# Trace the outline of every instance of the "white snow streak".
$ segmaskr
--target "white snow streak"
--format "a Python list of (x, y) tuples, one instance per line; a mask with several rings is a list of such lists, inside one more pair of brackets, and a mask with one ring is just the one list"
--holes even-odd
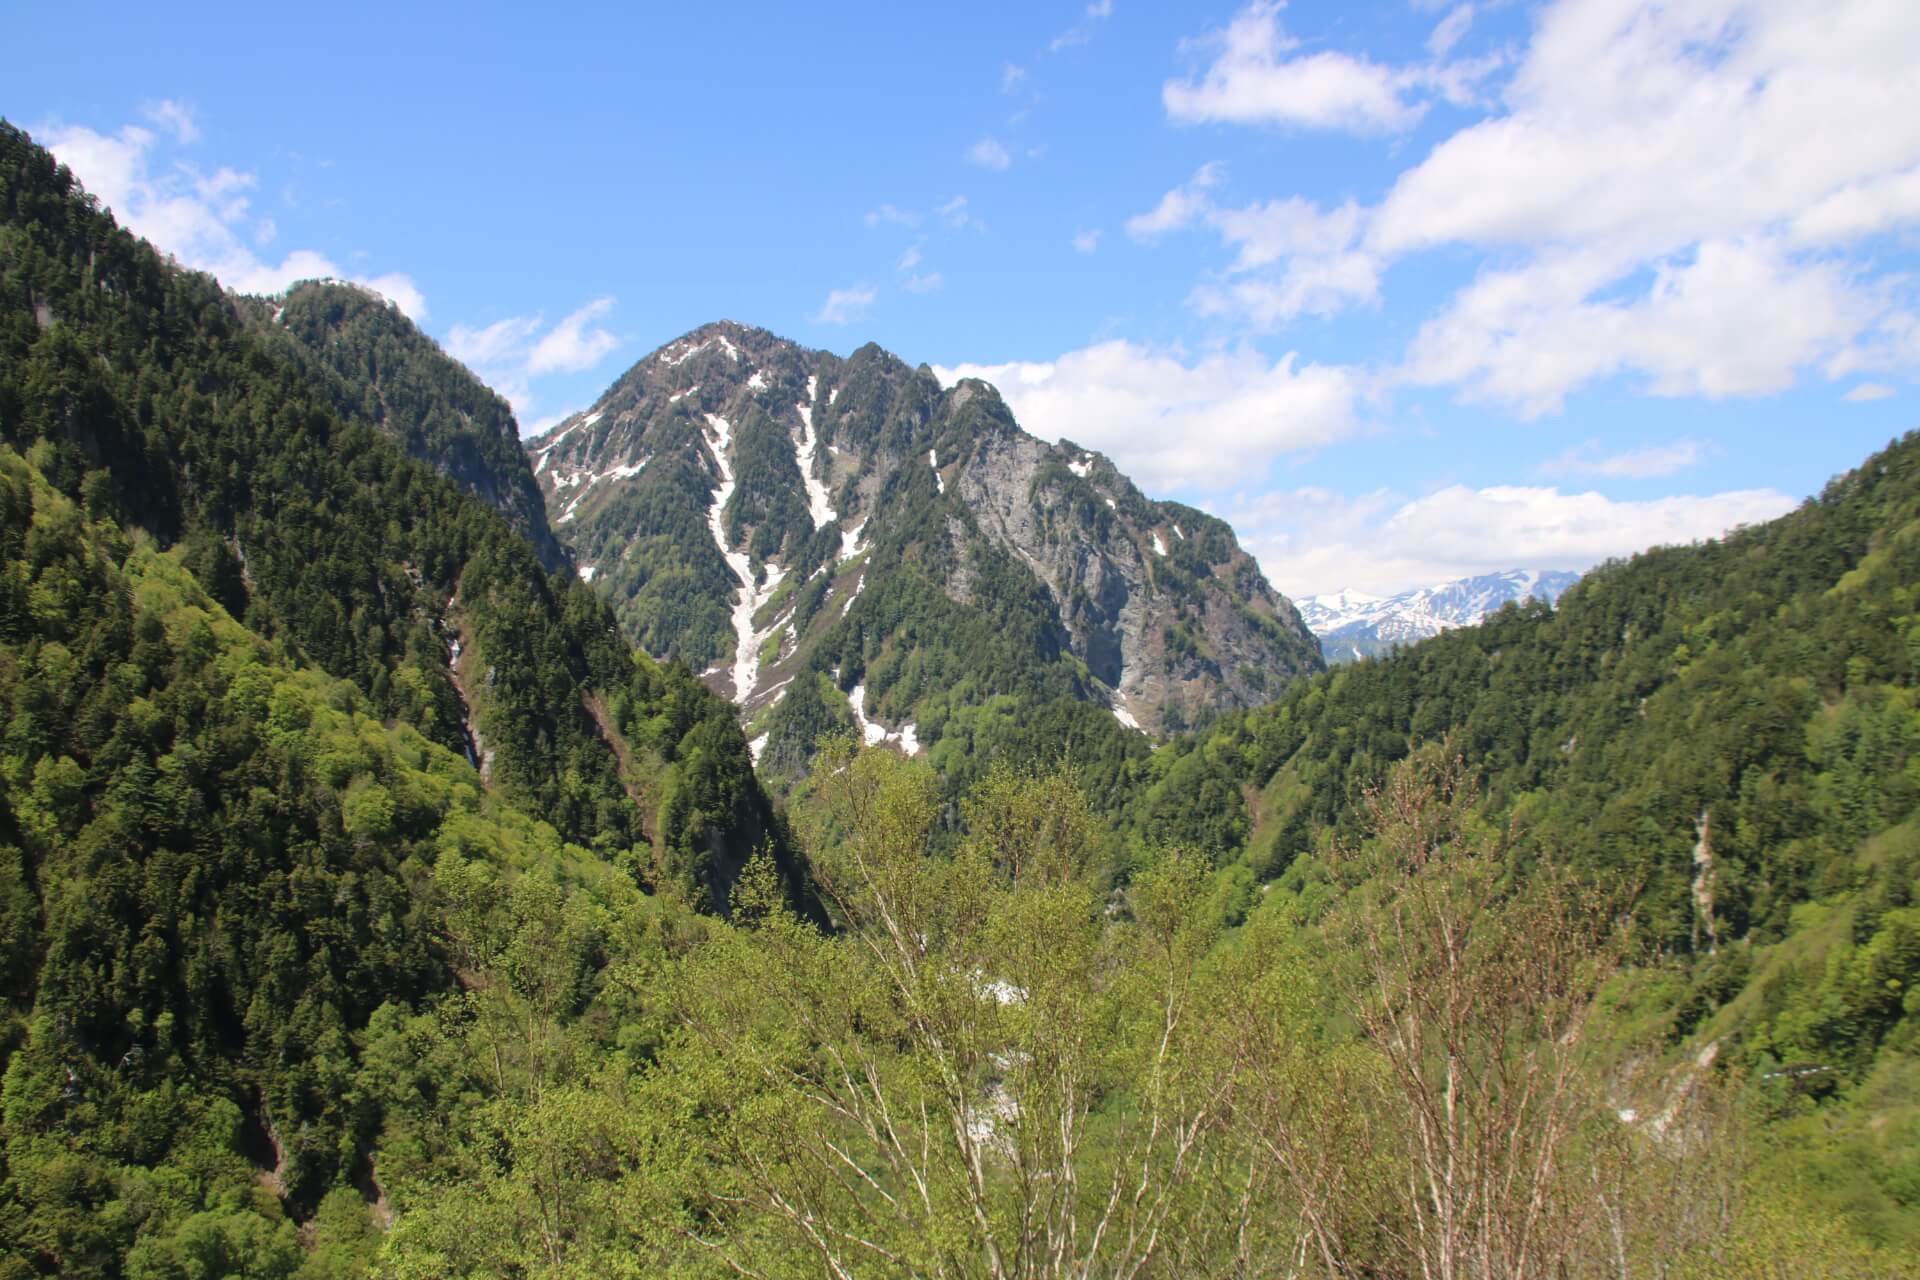
[(1163, 557), (1168, 554), (1168, 549), (1161, 535), (1157, 531), (1152, 534), (1153, 546), (1155, 553)]
[(855, 685), (849, 696), (851, 708), (866, 745), (875, 746), (890, 742), (899, 746), (906, 755), (917, 755), (920, 750), (917, 734), (917, 727), (911, 722), (906, 722), (899, 731), (889, 732), (884, 726), (870, 720), (865, 709), (865, 683)]
[(1090, 460), (1080, 459), (1067, 462), (1068, 469), (1079, 478), (1086, 479), (1092, 466)]
[(728, 548), (722, 512), (737, 485), (727, 452), (731, 438), (731, 426), (724, 417), (709, 413), (705, 417), (714, 434), (708, 441), (722, 477), (709, 510), (709, 529), (725, 561), (742, 584), (731, 615), (737, 643), (732, 673), (733, 701), (745, 705), (759, 674), (759, 645), (772, 632), (755, 633), (753, 615), (770, 599), (785, 575), (785, 571), (768, 562), (765, 581), (756, 590), (750, 556)]
[(1133, 715), (1122, 706), (1116, 704), (1111, 709), (1114, 716), (1118, 722), (1124, 726), (1145, 733), (1144, 729)]
[(747, 383), (748, 389), (763, 390), (769, 385), (762, 371), (756, 369), (750, 377)]
[(941, 476), (937, 456), (937, 449), (930, 449), (928, 456), (929, 462), (934, 471), (938, 492), (944, 494), (944, 481)]
[(855, 525), (849, 530), (843, 530), (840, 560), (844, 561), (858, 555), (865, 549), (860, 542), (867, 522), (864, 518), (860, 523)]
[(808, 403), (795, 406), (803, 425), (802, 438), (796, 449), (796, 459), (808, 497), (809, 515), (816, 530), (838, 518), (831, 504), (829, 489), (814, 474), (818, 443), (812, 424), (812, 401), (814, 397), (817, 379), (810, 376), (808, 383)]
[(763, 752), (770, 738), (770, 734), (764, 733), (749, 743), (750, 756), (753, 763), (757, 768)]
[(591, 583), (597, 571), (597, 567), (590, 565), (582, 565), (578, 567), (578, 574), (581, 579), (586, 582)]
[(669, 402), (676, 402), (682, 399), (695, 394), (700, 390), (700, 383), (695, 385), (682, 391), (670, 395)]

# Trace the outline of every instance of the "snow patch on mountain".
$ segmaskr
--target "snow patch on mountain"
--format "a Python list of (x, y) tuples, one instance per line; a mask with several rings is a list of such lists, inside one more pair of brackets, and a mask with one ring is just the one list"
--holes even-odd
[(709, 509), (709, 528), (718, 549), (741, 585), (730, 615), (737, 642), (731, 677), (733, 701), (744, 706), (752, 694), (759, 675), (759, 648), (780, 624), (758, 633), (753, 624), (754, 615), (769, 601), (784, 578), (785, 571), (770, 562), (765, 566), (765, 581), (756, 587), (750, 557), (744, 552), (731, 549), (726, 536), (723, 512), (735, 489), (736, 479), (727, 453), (731, 440), (731, 425), (725, 417), (708, 413), (705, 418), (714, 433), (707, 439), (721, 476)]
[(803, 427), (801, 439), (796, 449), (796, 460), (806, 491), (810, 517), (816, 530), (838, 518), (830, 500), (830, 492), (826, 484), (815, 475), (814, 468), (819, 443), (812, 422), (812, 403), (816, 395), (817, 377), (809, 377), (807, 387), (808, 403), (795, 405)]
[(1506, 603), (1537, 599), (1552, 603), (1580, 577), (1574, 572), (1550, 570), (1512, 570), (1443, 582), (1383, 598), (1350, 589), (1309, 598), (1299, 603), (1300, 617), (1321, 640), (1323, 651), (1329, 662), (1348, 661), (1417, 642), (1452, 628), (1477, 624)]

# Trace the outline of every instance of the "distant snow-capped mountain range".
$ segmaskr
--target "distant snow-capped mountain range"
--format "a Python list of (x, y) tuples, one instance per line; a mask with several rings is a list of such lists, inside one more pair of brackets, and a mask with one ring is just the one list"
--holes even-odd
[(1473, 625), (1508, 602), (1537, 598), (1552, 603), (1581, 576), (1569, 571), (1511, 570), (1422, 587), (1384, 598), (1348, 590), (1299, 601), (1300, 617), (1319, 638), (1328, 663), (1346, 662), (1384, 652), (1395, 646), (1411, 644), (1454, 627)]

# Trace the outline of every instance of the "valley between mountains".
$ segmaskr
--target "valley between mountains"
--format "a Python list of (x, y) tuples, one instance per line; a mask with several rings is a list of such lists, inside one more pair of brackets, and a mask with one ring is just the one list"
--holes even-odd
[(329, 280), (239, 295), (133, 236), (27, 133), (0, 120), (0, 1280), (700, 1277), (1651, 1276), (1696, 1279), (1920, 1275), (1920, 433), (1893, 440), (1780, 519), (1563, 576), (1521, 569), (1377, 600), (1346, 592), (1294, 607), (1218, 518), (1144, 494), (1097, 451), (1029, 435), (987, 382), (941, 380), (872, 345), (838, 357), (729, 321), (702, 326), (638, 361), (585, 410), (524, 445), (511, 406), (377, 293)]

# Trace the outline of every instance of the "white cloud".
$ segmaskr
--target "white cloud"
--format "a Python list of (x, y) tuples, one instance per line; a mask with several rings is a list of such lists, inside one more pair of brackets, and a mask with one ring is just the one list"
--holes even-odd
[(1366, 133), (1398, 132), (1417, 122), (1425, 107), (1402, 100), (1402, 81), (1391, 68), (1332, 50), (1288, 58), (1299, 42), (1281, 32), (1277, 0), (1259, 0), (1236, 15), (1224, 33), (1204, 42), (1217, 50), (1217, 57), (1199, 80), (1169, 80), (1162, 88), (1163, 105), (1175, 123), (1278, 124)]
[(1027, 76), (1027, 69), (1017, 64), (1008, 62), (1003, 65), (1000, 85), (1001, 91), (1009, 94), (1013, 93)]
[(856, 285), (851, 288), (831, 290), (820, 310), (813, 318), (816, 323), (843, 326), (860, 318), (877, 298), (877, 291), (869, 285)]
[(616, 300), (608, 296), (595, 299), (567, 316), (533, 346), (528, 359), (528, 372), (534, 376), (554, 372), (580, 372), (593, 367), (619, 346), (619, 340), (611, 333), (591, 323), (611, 310)]
[(967, 161), (975, 166), (1000, 171), (1007, 169), (1012, 163), (1011, 157), (1004, 146), (992, 137), (986, 137), (971, 145), (966, 154)]
[(1352, 304), (1377, 301), (1382, 260), (1360, 247), (1367, 213), (1352, 201), (1328, 211), (1298, 197), (1235, 208), (1216, 205), (1210, 192), (1222, 183), (1222, 167), (1210, 164), (1181, 186), (1166, 193), (1154, 209), (1128, 220), (1126, 229), (1135, 239), (1144, 240), (1201, 223), (1210, 227), (1238, 254), (1221, 279), (1204, 283), (1191, 294), (1189, 303), (1204, 315), (1238, 314), (1267, 329), (1300, 314), (1330, 314)]
[(1103, 232), (1098, 228), (1078, 231), (1071, 239), (1071, 245), (1078, 252), (1084, 254), (1091, 254), (1096, 252)]
[(1414, 385), (1459, 385), (1467, 398), (1503, 403), (1527, 417), (1558, 411), (1570, 391), (1592, 380), (1620, 373), (1639, 374), (1654, 396), (1759, 396), (1788, 388), (1801, 368), (1832, 360), (1875, 319), (1875, 307), (1837, 262), (1795, 259), (1771, 241), (1710, 240), (1701, 244), (1690, 259), (1657, 262), (1644, 292), (1620, 299), (1593, 296), (1622, 277), (1620, 260), (1589, 252), (1548, 253), (1512, 270), (1486, 272), (1420, 329), (1409, 350), (1402, 376)]
[(194, 113), (186, 104), (170, 99), (163, 99), (142, 104), (140, 110), (143, 117), (150, 123), (173, 134), (176, 141), (184, 145), (198, 141), (200, 133)]
[(1712, 452), (1708, 446), (1698, 441), (1683, 439), (1668, 445), (1652, 446), (1608, 455), (1602, 454), (1600, 442), (1591, 440), (1565, 452), (1539, 468), (1546, 474), (1580, 474), (1616, 478), (1646, 479), (1668, 476), (1701, 462)]
[(943, 287), (944, 281), (942, 274), (938, 270), (924, 274), (915, 274), (910, 276), (903, 286), (911, 293), (922, 294), (934, 292)]
[(917, 213), (899, 208), (889, 203), (884, 203), (875, 209), (868, 212), (863, 218), (867, 226), (876, 227), (886, 224), (896, 225), (912, 228), (917, 227), (921, 221), (921, 216)]
[(922, 260), (923, 252), (919, 245), (907, 247), (898, 260), (896, 266), (898, 270), (907, 271), (917, 267)]
[(1206, 192), (1220, 183), (1225, 175), (1224, 166), (1215, 161), (1204, 165), (1184, 184), (1169, 190), (1152, 210), (1128, 219), (1125, 226), (1128, 235), (1137, 240), (1148, 240), (1169, 232), (1186, 228), (1205, 215), (1211, 206)]
[(1279, 492), (1241, 500), (1224, 512), (1276, 588), (1294, 598), (1352, 588), (1381, 595), (1470, 575), (1522, 567), (1584, 570), (1602, 561), (1660, 545), (1681, 544), (1722, 535), (1734, 527), (1775, 518), (1797, 505), (1788, 495), (1766, 489), (1668, 497), (1642, 501), (1616, 501), (1596, 492), (1564, 493), (1553, 487), (1494, 486), (1477, 490), (1455, 485), (1410, 501), (1383, 490), (1347, 498), (1318, 488)]
[(1475, 15), (1474, 4), (1463, 3), (1455, 6), (1436, 26), (1428, 38), (1427, 49), (1436, 58), (1445, 57), (1466, 33)]
[(1877, 401), (1890, 398), (1896, 394), (1895, 388), (1886, 384), (1867, 382), (1856, 385), (1843, 396), (1844, 401), (1859, 403)]
[(1046, 52), (1053, 54), (1072, 46), (1085, 43), (1091, 40), (1099, 24), (1111, 16), (1113, 9), (1112, 0), (1093, 0), (1085, 7), (1083, 20), (1057, 36), (1048, 44)]
[(985, 223), (970, 212), (968, 198), (963, 195), (956, 195), (936, 208), (934, 213), (946, 227), (957, 230), (971, 228), (982, 231), (986, 230)]
[[(1394, 179), (1378, 205), (1321, 208), (1294, 197), (1226, 210), (1188, 183), (1131, 224), (1147, 235), (1205, 223), (1236, 251), (1232, 264), (1194, 289), (1189, 302), (1204, 313), (1240, 315), (1260, 327), (1376, 301), (1386, 268), (1407, 255), (1460, 245), (1487, 255), (1478, 276), (1421, 326), (1404, 359), (1406, 378), (1535, 414), (1556, 411), (1576, 388), (1624, 373), (1658, 396), (1769, 395), (1814, 369), (1828, 376), (1920, 368), (1913, 279), (1886, 273), (1868, 239), (1920, 227), (1920, 77), (1911, 73), (1920, 38), (1920, 6), (1879, 0), (1691, 0), (1654, 6), (1627, 0), (1556, 0), (1545, 7), (1491, 114), (1452, 133)], [(1171, 119), (1290, 123), (1382, 131), (1405, 124), (1431, 96), (1472, 104), (1505, 56), (1447, 60), (1477, 10), (1457, 3), (1431, 34), (1432, 63), (1390, 69), (1342, 52), (1301, 53), (1266, 0), (1243, 9), (1224, 32), (1201, 43), (1213, 60), (1202, 77), (1165, 86)]]
[[(373, 277), (349, 273), (325, 255), (310, 249), (295, 249), (276, 263), (258, 258), (252, 247), (268, 243), (277, 232), (269, 218), (247, 227), (251, 204), (246, 193), (257, 187), (257, 175), (223, 166), (208, 176), (183, 161), (155, 173), (154, 154), (159, 137), (147, 128), (130, 124), (109, 135), (81, 126), (52, 125), (34, 130), (36, 135), (125, 226), (190, 268), (211, 273), (227, 287), (243, 293), (277, 294), (301, 279), (323, 277), (351, 279), (381, 293), (417, 322), (428, 314), (425, 299), (410, 277), (396, 272)], [(145, 107), (146, 115), (183, 142), (198, 136), (191, 113), (175, 102), (160, 102)]]
[(1186, 485), (1221, 488), (1261, 475), (1275, 458), (1352, 437), (1359, 429), (1355, 406), (1362, 389), (1359, 374), (1350, 368), (1299, 363), (1292, 353), (1274, 362), (1249, 349), (1218, 353), (1190, 362), (1176, 354), (1116, 340), (1070, 352), (1053, 361), (936, 367), (935, 372), (946, 385), (965, 377), (980, 377), (996, 385), (1025, 429), (1046, 439), (1068, 438), (1112, 455), (1121, 469), (1152, 491)]
[(593, 323), (611, 311), (616, 299), (606, 296), (586, 303), (549, 328), (540, 314), (511, 316), (478, 328), (455, 323), (445, 342), (448, 353), (471, 369), (512, 404), (522, 423), (523, 435), (536, 435), (553, 420), (534, 416), (540, 402), (531, 387), (534, 379), (556, 373), (578, 373), (594, 367), (619, 346), (619, 338)]

